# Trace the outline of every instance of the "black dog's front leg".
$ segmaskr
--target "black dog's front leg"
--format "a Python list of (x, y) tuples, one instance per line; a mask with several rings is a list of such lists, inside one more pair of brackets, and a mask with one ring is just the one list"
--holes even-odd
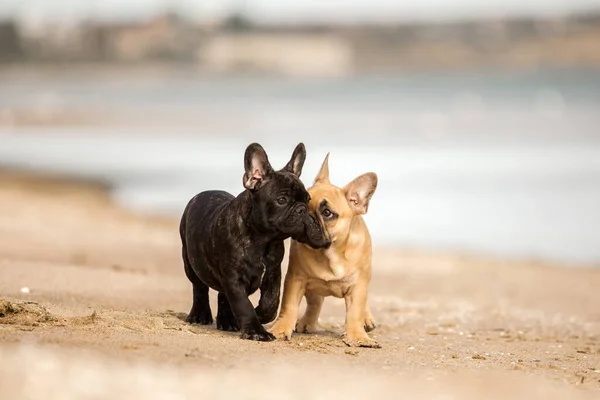
[(280, 301), (281, 277), (281, 267), (278, 265), (271, 268), (267, 265), (260, 288), (260, 298), (259, 303), (255, 310), (261, 324), (267, 324), (273, 321), (276, 317)]
[(259, 341), (271, 341), (276, 338), (263, 327), (258, 318), (251, 302), (248, 297), (248, 293), (244, 289), (238, 285), (230, 284), (226, 288), (226, 295), (232, 310), (238, 323), (241, 333), (241, 338), (244, 339)]
[(283, 259), (285, 250), (282, 242), (276, 242), (271, 245), (267, 252), (267, 256), (265, 259), (265, 272), (263, 276), (260, 288), (261, 293), (259, 303), (256, 309), (256, 313), (262, 325), (272, 322), (276, 317), (280, 301), (281, 279), (281, 263)]

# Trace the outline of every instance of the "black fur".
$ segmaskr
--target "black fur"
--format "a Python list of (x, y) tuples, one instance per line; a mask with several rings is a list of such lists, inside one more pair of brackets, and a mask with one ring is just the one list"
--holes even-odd
[[(193, 285), (193, 305), (187, 319), (189, 323), (212, 324), (213, 320), (208, 298), (209, 287), (219, 292), (218, 299), (217, 328), (226, 331), (241, 331), (241, 338), (264, 341), (274, 340), (274, 336), (267, 332), (262, 325), (275, 319), (280, 300), (281, 264), (284, 254), (284, 240), (290, 237), (316, 248), (328, 247), (330, 243), (316, 217), (308, 212), (309, 195), (299, 178), (306, 154), (304, 146), (301, 142), (296, 148), (289, 163), (281, 171), (274, 171), (263, 148), (254, 142), (246, 150), (244, 161), (245, 169), (243, 180), (246, 190), (236, 197), (224, 191), (205, 191), (191, 199), (182, 216), (180, 227), (183, 260), (186, 275)], [(248, 297), (260, 287), (261, 294), (258, 306), (255, 310)]]

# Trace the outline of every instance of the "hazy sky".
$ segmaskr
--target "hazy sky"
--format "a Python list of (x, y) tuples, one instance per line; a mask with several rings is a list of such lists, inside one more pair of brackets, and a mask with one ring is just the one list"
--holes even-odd
[(577, 10), (596, 9), (600, 10), (600, 0), (0, 0), (0, 15), (17, 15), (27, 18), (37, 18), (41, 17), (66, 20), (83, 17), (110, 18), (116, 17), (129, 18), (141, 17), (168, 9), (185, 10), (189, 15), (199, 19), (208, 19), (217, 17), (237, 8), (242, 10), (252, 18), (263, 21), (354, 21), (420, 19), (440, 19), (485, 16), (496, 16), (520, 14), (559, 14)]

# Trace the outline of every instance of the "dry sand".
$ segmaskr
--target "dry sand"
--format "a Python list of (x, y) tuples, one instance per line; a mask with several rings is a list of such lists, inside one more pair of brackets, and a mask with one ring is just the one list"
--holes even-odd
[(182, 322), (191, 305), (191, 286), (183, 274), (176, 220), (163, 220), (120, 210), (111, 204), (105, 190), (99, 186), (0, 172), (0, 386), (3, 399), (198, 398), (203, 395), (213, 398), (366, 398), (519, 398), (600, 399), (600, 268), (568, 268), (536, 262), (491, 260), (479, 257), (424, 253), (397, 249), (375, 249), (370, 304), (379, 326), (371, 335), (383, 345), (382, 349), (353, 349), (345, 346), (340, 339), (344, 317), (343, 301), (327, 298), (321, 320), (323, 331), (313, 335), (295, 335), (291, 342), (256, 343), (239, 339), (237, 334), (218, 332), (214, 326), (193, 326)]

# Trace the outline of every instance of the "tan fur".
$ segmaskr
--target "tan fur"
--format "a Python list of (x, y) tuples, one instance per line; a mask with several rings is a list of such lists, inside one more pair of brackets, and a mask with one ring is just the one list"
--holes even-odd
[[(344, 341), (348, 346), (381, 347), (366, 334), (375, 328), (375, 323), (367, 303), (368, 288), (371, 277), (372, 244), (369, 232), (361, 215), (367, 212), (370, 200), (377, 186), (377, 176), (373, 173), (367, 173), (358, 177), (343, 188), (332, 185), (329, 180), (328, 154), (325, 159), (313, 186), (308, 190), (311, 197), (309, 209), (318, 215), (332, 243), (328, 250), (316, 250), (298, 242), (292, 241), (291, 245), (288, 271), (285, 278), (282, 305), (279, 316), (269, 331), (280, 339), (290, 340), (294, 327), (297, 332), (312, 333), (318, 329), (318, 320), (324, 297), (333, 296), (346, 299), (346, 319)], [(307, 309), (298, 322), (298, 309), (303, 295), (307, 301)], [(337, 214), (337, 218), (327, 220), (323, 207)], [(327, 206), (321, 205), (326, 200)]]

